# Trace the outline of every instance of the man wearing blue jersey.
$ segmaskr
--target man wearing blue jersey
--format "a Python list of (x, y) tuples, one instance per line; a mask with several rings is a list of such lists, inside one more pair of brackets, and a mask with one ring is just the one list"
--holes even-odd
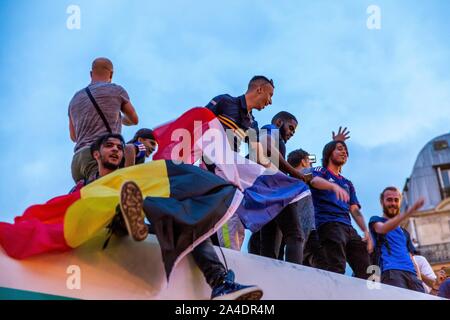
[[(279, 215), (260, 230), (260, 244), (259, 253), (263, 256), (274, 258), (284, 258), (279, 255), (282, 237), (285, 243), (286, 249), (284, 256), (286, 261), (299, 264), (303, 264), (303, 258), (304, 242), (308, 239), (311, 232), (315, 229), (313, 199), (309, 195), (285, 207)], [(281, 111), (273, 117), (271, 124), (263, 126), (260, 139), (263, 146), (267, 151), (269, 158), (278, 160), (279, 170), (294, 177), (296, 173), (305, 174), (285, 160), (286, 152), (286, 143), (295, 133), (298, 123), (296, 117), (285, 111)], [(335, 193), (337, 198), (343, 201), (348, 201), (348, 196), (345, 190), (320, 178), (316, 177), (308, 182), (317, 188), (329, 190)], [(255, 245), (257, 235), (253, 234), (249, 242), (250, 246), (249, 253), (258, 253), (254, 251), (259, 246)], [(333, 135), (333, 139), (347, 139), (345, 128), (344, 131), (339, 130), (338, 135)]]
[(401, 222), (407, 219), (416, 211), (423, 206), (424, 202), (423, 198), (419, 200), (410, 208), (404, 213), (400, 215), (400, 209), (402, 196), (399, 190), (394, 187), (386, 187), (380, 195), (380, 200), (383, 210), (383, 216), (372, 216), (369, 222), (369, 227), (375, 243), (375, 249), (373, 257), (373, 262), (381, 268), (381, 282), (387, 284), (424, 293), (424, 288), (421, 280), (419, 280), (418, 275), (411, 250), (408, 245), (409, 235), (406, 231), (399, 226)]
[[(287, 205), (274, 219), (262, 227), (259, 234), (252, 235), (251, 244), (258, 241), (254, 238), (259, 236), (260, 240), (260, 255), (277, 259), (282, 238), (284, 239), (286, 248), (285, 255), (286, 261), (299, 264), (303, 263), (303, 253), (304, 241), (308, 237), (311, 230), (314, 229), (314, 210), (311, 197), (312, 196), (308, 195), (298, 201)], [(299, 172), (285, 160), (286, 154), (286, 143), (295, 133), (298, 123), (296, 117), (290, 113), (282, 110), (273, 117), (271, 124), (263, 126), (260, 138), (269, 158), (275, 159), (278, 163), (279, 169), (286, 174), (293, 176)]]
[[(313, 176), (322, 178), (333, 184), (337, 185), (346, 191), (350, 197), (349, 201), (344, 201), (336, 196), (336, 193), (330, 190), (317, 189), (313, 184), (311, 188), (315, 210), (315, 221), (324, 255), (324, 265), (319, 267), (326, 270), (338, 273), (345, 274), (346, 262), (348, 262), (356, 277), (365, 279), (368, 277), (367, 269), (370, 264), (369, 253), (373, 250), (372, 241), (363, 216), (360, 211), (360, 205), (352, 182), (341, 175), (341, 171), (348, 158), (348, 150), (345, 142), (336, 140), (328, 143), (323, 150), (322, 167), (315, 168), (313, 172)], [(350, 214), (364, 233), (364, 238), (361, 238), (351, 224), (351, 221)]]

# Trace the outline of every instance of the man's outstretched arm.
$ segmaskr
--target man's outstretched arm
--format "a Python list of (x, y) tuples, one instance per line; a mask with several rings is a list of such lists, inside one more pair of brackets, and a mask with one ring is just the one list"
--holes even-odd
[(349, 202), (350, 198), (349, 195), (346, 190), (345, 190), (338, 185), (334, 183), (332, 183), (318, 176), (317, 176), (313, 178), (312, 179), (310, 183), (310, 184), (313, 188), (321, 190), (326, 190), (333, 191), (336, 195), (338, 199), (344, 202)]
[(385, 222), (377, 222), (373, 224), (374, 231), (380, 234), (385, 234), (391, 231), (396, 228), (400, 225), (402, 221), (409, 218), (412, 214), (423, 206), (424, 202), (424, 198), (420, 198), (413, 206), (404, 213), (403, 214), (399, 214), (393, 218), (392, 218)]
[[(289, 174), (291, 176), (309, 183), (309, 181), (306, 176), (298, 171), (287, 162), (279, 151), (279, 150), (275, 145), (274, 138), (273, 140), (269, 134), (266, 139), (262, 139), (262, 144), (260, 141), (259, 143), (262, 149), (266, 148), (268, 154), (270, 154), (270, 158), (273, 162), (274, 159), (278, 161), (278, 168), (285, 173)], [(269, 159), (266, 161), (270, 161)], [(267, 159), (267, 157), (264, 158)]]

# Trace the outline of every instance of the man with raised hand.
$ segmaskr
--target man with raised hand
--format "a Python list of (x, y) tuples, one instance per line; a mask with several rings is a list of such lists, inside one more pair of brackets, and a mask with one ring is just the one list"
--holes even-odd
[[(318, 268), (338, 273), (344, 274), (347, 261), (353, 270), (356, 277), (366, 279), (368, 278), (367, 269), (370, 264), (369, 253), (372, 252), (373, 246), (371, 238), (363, 216), (360, 210), (361, 207), (357, 198), (355, 189), (351, 181), (342, 176), (341, 171), (348, 158), (348, 150), (345, 142), (336, 140), (328, 143), (323, 149), (322, 166), (314, 168), (313, 172), (313, 176), (322, 178), (328, 182), (345, 190), (349, 197), (349, 201), (347, 199), (340, 197), (333, 191), (316, 184), (312, 184), (311, 190), (315, 209), (315, 221), (324, 255), (324, 265)], [(352, 226), (350, 215), (355, 221), (364, 233), (364, 239), (360, 237)]]
[(375, 249), (372, 261), (381, 268), (381, 282), (387, 284), (420, 292), (425, 292), (422, 282), (419, 278), (420, 274), (416, 267), (410, 247), (408, 246), (409, 236), (399, 225), (411, 216), (415, 212), (423, 206), (424, 202), (423, 198), (420, 199), (409, 208), (405, 213), (401, 214), (400, 211), (402, 196), (399, 190), (395, 187), (390, 186), (385, 188), (380, 196), (380, 201), (383, 211), (383, 216), (372, 216), (369, 222), (369, 227), (375, 243)]

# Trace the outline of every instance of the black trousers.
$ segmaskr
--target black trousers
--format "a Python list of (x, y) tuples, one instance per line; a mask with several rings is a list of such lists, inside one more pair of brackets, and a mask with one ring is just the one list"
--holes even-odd
[(192, 250), (192, 255), (196, 264), (202, 272), (207, 282), (210, 286), (212, 288), (219, 284), (226, 274), (227, 272), (224, 266), (217, 255), (213, 246), (210, 238), (209, 238), (203, 242)]
[(419, 292), (425, 293), (425, 291), (421, 281), (417, 277), (416, 275), (410, 272), (399, 270), (387, 270), (381, 273), (381, 283), (390, 285)]
[(320, 225), (318, 231), (320, 242), (324, 255), (323, 265), (318, 268), (334, 272), (344, 274), (346, 267), (346, 262), (348, 262), (353, 271), (355, 276), (362, 279), (367, 279), (369, 275), (366, 271), (370, 264), (370, 259), (366, 248), (366, 244), (357, 233), (355, 229), (352, 226), (337, 222), (331, 222)]
[(305, 244), (304, 251), (304, 256), (303, 265), (316, 268), (323, 268), (326, 263), (324, 251), (320, 242), (319, 236), (317, 230), (312, 230)]
[[(318, 234), (317, 230), (312, 230), (304, 246), (303, 255), (303, 265), (316, 268), (323, 268), (326, 263), (323, 251)], [(252, 234), (249, 240), (248, 245), (248, 252), (254, 254), (260, 255), (260, 233), (259, 231)], [(285, 242), (283, 237), (280, 247), (278, 255), (278, 260), (284, 260), (285, 252)]]
[(275, 259), (278, 258), (279, 250), (282, 238), (285, 240), (285, 261), (300, 264), (303, 262), (303, 249), (305, 238), (303, 230), (300, 221), (299, 202), (295, 202), (285, 207), (280, 214), (279, 214), (261, 229), (261, 240), (260, 245), (261, 255)]
[(253, 233), (252, 234), (248, 243), (248, 252), (252, 254), (260, 255), (261, 254), (260, 247), (260, 231), (258, 231)]

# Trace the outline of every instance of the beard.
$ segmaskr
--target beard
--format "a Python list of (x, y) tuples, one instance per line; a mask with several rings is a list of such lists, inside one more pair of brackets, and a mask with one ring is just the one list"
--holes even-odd
[(335, 160), (334, 158), (330, 158), (330, 160), (334, 165), (339, 166), (343, 166), (346, 162), (347, 161), (339, 160)]
[(119, 164), (114, 164), (110, 162), (107, 161), (102, 163), (105, 168), (111, 170), (117, 170), (119, 168)]
[(101, 158), (101, 162), (104, 168), (108, 169), (109, 170), (116, 170), (118, 169), (120, 164), (118, 164), (112, 163), (105, 159)]
[(383, 206), (383, 212), (386, 216), (390, 218), (394, 218), (396, 216), (400, 213), (400, 208), (395, 206), (387, 207), (388, 206)]

